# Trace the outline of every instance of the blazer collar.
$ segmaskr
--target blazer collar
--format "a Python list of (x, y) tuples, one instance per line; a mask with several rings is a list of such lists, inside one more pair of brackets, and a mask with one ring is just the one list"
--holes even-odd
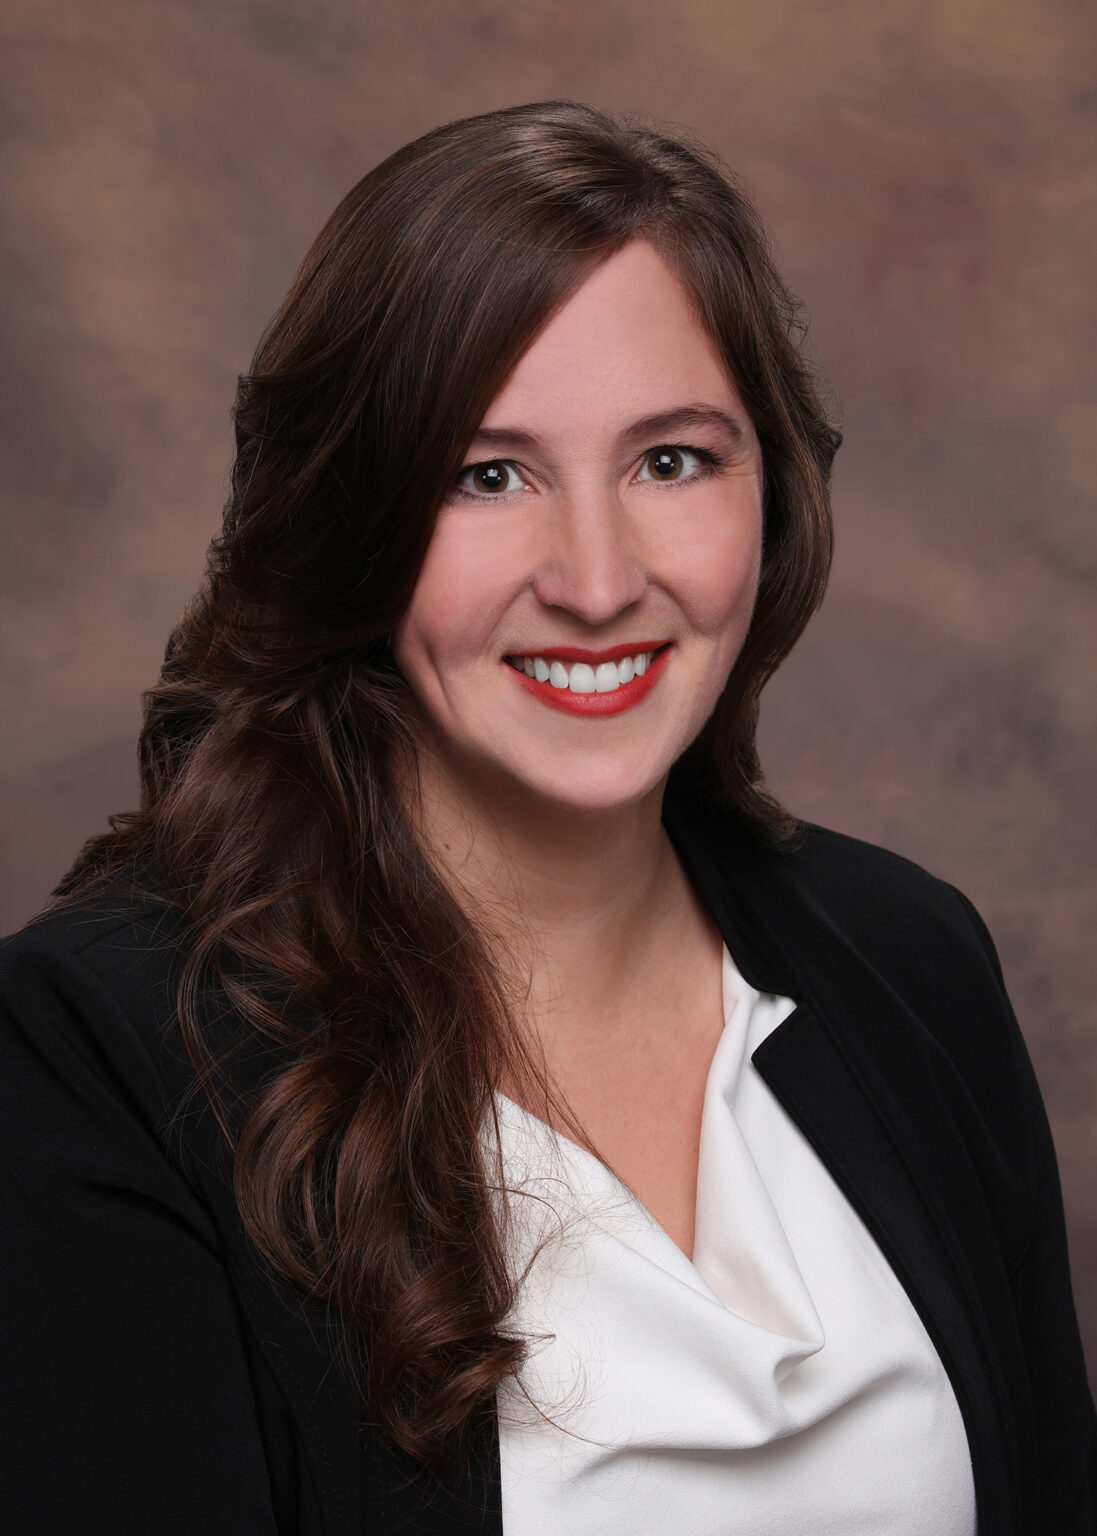
[[(662, 818), (677, 851), (717, 922), (736, 966), (756, 990), (793, 998), (799, 1005), (752, 1055), (752, 1063), (814, 1149), (878, 1244), (917, 1310), (951, 1380), (965, 1424), (971, 1452), (980, 1530), (1014, 1536), (1020, 1505), (1012, 1427), (1002, 1408), (1006, 1396), (995, 1342), (971, 1260), (973, 1237), (957, 1194), (963, 1149), (924, 1048), (930, 1033), (876, 967), (859, 954), (854, 936), (841, 931), (805, 881), (796, 855), (771, 851), (726, 816), (666, 797)], [(956, 1184), (941, 1174), (941, 1148), (956, 1143)]]
[(760, 888), (772, 882), (774, 854), (745, 832), (727, 814), (705, 810), (667, 791), (662, 808), (662, 821), (685, 868), (693, 878), (718, 924), (737, 968), (752, 987), (761, 992), (801, 999), (805, 989), (795, 964), (757, 899)]

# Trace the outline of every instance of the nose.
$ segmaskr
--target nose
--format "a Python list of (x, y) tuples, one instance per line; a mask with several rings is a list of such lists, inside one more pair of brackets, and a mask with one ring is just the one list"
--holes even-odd
[(636, 532), (619, 497), (610, 487), (588, 488), (561, 500), (546, 529), (548, 549), (534, 576), (533, 587), (541, 602), (548, 606), (566, 609), (592, 627), (605, 624), (642, 597), (648, 581)]

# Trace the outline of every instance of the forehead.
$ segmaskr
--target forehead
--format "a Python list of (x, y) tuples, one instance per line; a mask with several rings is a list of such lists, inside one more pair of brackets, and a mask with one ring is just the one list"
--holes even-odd
[(742, 406), (714, 343), (697, 317), (684, 286), (648, 241), (633, 241), (599, 265), (542, 328), (485, 413), (481, 426), (491, 429), (521, 425), (564, 439), (586, 439), (623, 421), (671, 409), (687, 401), (704, 401), (735, 415)]

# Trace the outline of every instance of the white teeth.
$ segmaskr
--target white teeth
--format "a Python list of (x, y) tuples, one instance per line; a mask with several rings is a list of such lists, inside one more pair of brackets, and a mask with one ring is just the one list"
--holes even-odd
[(573, 663), (570, 668), (557, 659), (550, 663), (540, 656), (514, 655), (509, 658), (514, 666), (528, 676), (542, 683), (549, 682), (553, 687), (583, 694), (613, 692), (619, 687), (645, 674), (654, 653), (648, 652), (620, 658), (617, 662), (603, 662), (594, 667), (584, 662)]
[[(593, 675), (594, 692), (604, 693), (616, 690), (620, 685), (619, 669), (616, 663), (606, 662), (598, 665)], [(572, 677), (572, 686), (574, 689), (574, 671)]]

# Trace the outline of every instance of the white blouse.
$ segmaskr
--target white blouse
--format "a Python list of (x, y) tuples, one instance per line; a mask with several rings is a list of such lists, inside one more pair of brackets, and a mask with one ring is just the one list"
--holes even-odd
[(723, 958), (724, 1027), (708, 1072), (701, 1129), (694, 1256), (691, 1262), (634, 1196), (590, 1154), (500, 1093), (496, 1097), (509, 1202), (510, 1254), (519, 1274), (530, 1263), (509, 1327), (539, 1339), (517, 1385), (509, 1380), (498, 1392), (504, 1536), (635, 1536), (636, 1531), (692, 1536), (975, 1536), (974, 1492), (965, 1431), (949, 1380), (916, 1312), (870, 1235), (810, 1146), (750, 1064), (750, 1054), (794, 1009), (790, 999), (757, 993), (741, 978), (725, 946)]

